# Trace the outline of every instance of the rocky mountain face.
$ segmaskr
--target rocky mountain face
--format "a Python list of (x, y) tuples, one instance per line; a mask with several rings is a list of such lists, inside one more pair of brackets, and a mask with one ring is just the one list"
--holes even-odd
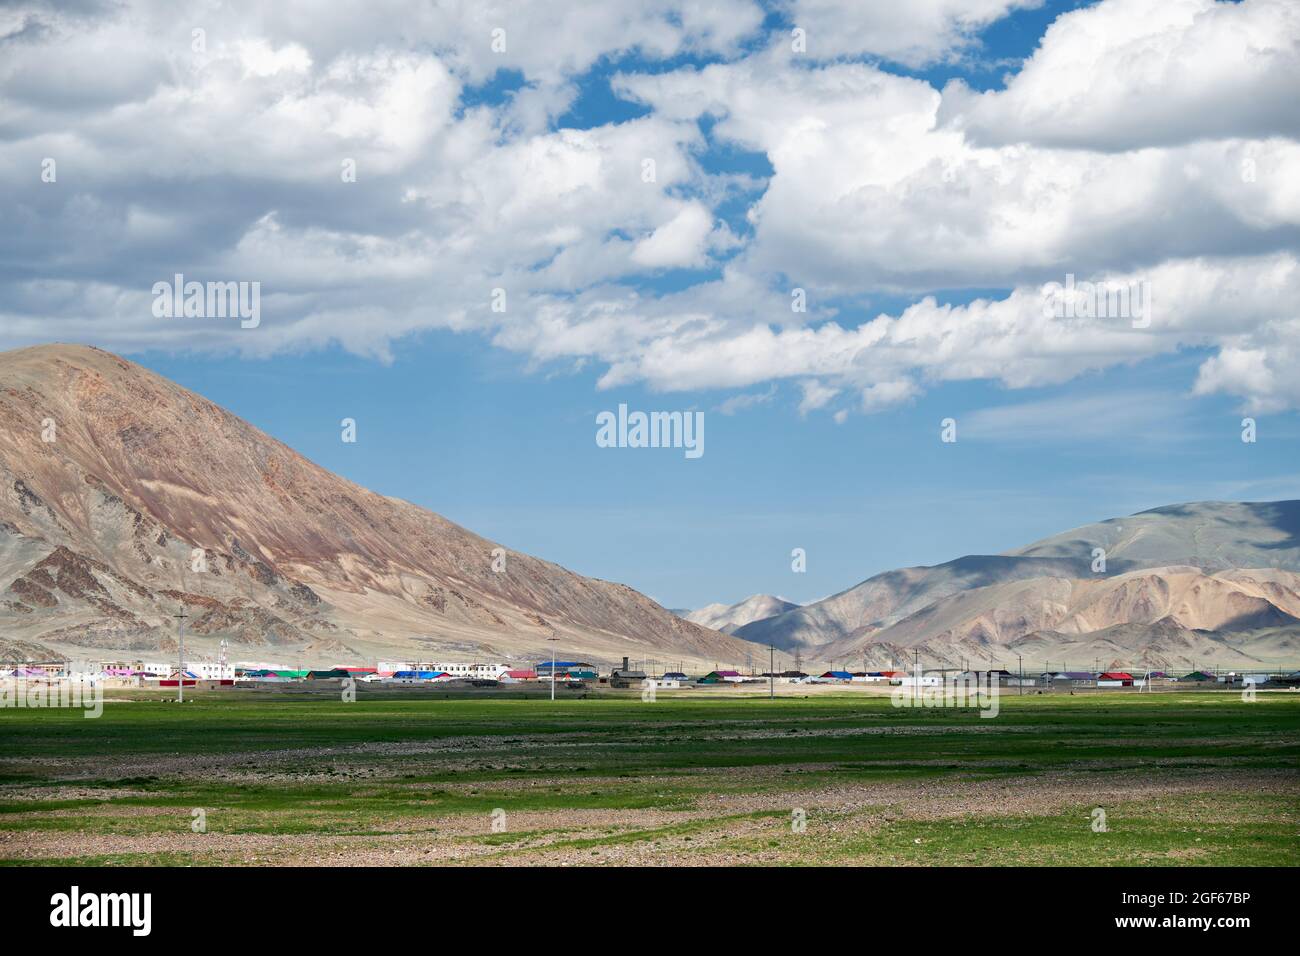
[(1036, 665), (1091, 667), (1095, 662), (1158, 667), (1280, 665), (1300, 661), (1300, 500), (1265, 503), (1205, 502), (1170, 506), (1078, 528), (1006, 554), (966, 556), (944, 564), (885, 572), (828, 599), (738, 628), (739, 637), (788, 649), (800, 648), (807, 658), (885, 666), (921, 657), (932, 665), (1006, 665), (1019, 655)]
[(370, 492), (327, 471), (222, 408), (128, 361), (97, 349), (59, 345), (0, 353), (0, 659), (19, 660), (50, 656), (141, 657), (174, 651), (177, 612), (187, 613), (187, 645), (208, 653), (224, 638), (234, 659), (270, 659), (308, 664), (355, 663), (393, 656), (541, 659), (552, 653), (604, 662), (627, 656), (670, 656), (708, 666), (745, 659), (746, 643), (681, 619), (627, 586), (582, 577), (546, 561), (508, 550), (493, 564), (498, 545), (414, 504)]
[(800, 606), (772, 595), (756, 594), (734, 604), (714, 603), (696, 610), (679, 612), (685, 619), (709, 628), (733, 634), (740, 628), (753, 622), (767, 619), (794, 609)]

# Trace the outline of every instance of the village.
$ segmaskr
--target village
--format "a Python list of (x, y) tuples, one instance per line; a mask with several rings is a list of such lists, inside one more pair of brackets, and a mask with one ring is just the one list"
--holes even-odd
[(265, 688), (286, 685), (315, 690), (362, 684), (372, 688), (436, 686), (445, 690), (539, 686), (543, 688), (678, 691), (713, 689), (757, 690), (797, 685), (809, 691), (822, 688), (867, 689), (942, 687), (946, 684), (979, 684), (1022, 693), (1101, 691), (1109, 690), (1300, 689), (1300, 669), (1245, 672), (1211, 669), (1177, 673), (1146, 669), (1087, 671), (1044, 670), (1025, 674), (997, 668), (985, 670), (915, 667), (911, 670), (852, 671), (833, 669), (814, 674), (800, 670), (763, 671), (720, 668), (694, 674), (652, 661), (634, 662), (624, 656), (620, 665), (608, 667), (581, 660), (543, 660), (530, 665), (497, 661), (380, 660), (373, 666), (335, 665), (309, 668), (270, 661), (226, 661), (224, 651), (215, 661), (187, 659), (182, 673), (177, 663), (145, 660), (39, 661), (0, 665), (0, 683), (21, 680), (57, 684), (68, 682), (98, 684), (106, 689)]

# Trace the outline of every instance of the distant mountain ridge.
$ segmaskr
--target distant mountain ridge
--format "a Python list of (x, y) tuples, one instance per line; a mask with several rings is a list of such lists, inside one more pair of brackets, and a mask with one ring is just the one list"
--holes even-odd
[[(1208, 502), (1172, 505), (1077, 528), (1001, 555), (969, 555), (938, 565), (885, 572), (819, 602), (740, 627), (736, 635), (821, 659), (859, 659), (887, 665), (923, 651), (931, 661), (996, 663), (1029, 651), (1035, 661), (1073, 656), (1077, 661), (1114, 657), (1171, 664), (1300, 660), (1300, 500), (1256, 503)], [(1093, 570), (1097, 549), (1104, 551), (1105, 572)]]
[[(966, 556), (941, 564), (885, 572), (803, 608), (765, 594), (676, 616), (627, 586), (587, 578), (484, 539), (423, 508), (368, 491), (325, 470), (208, 400), (108, 352), (77, 346), (44, 346), (0, 354), (0, 661), (42, 656), (150, 657), (175, 652), (175, 613), (184, 608), (190, 645), (208, 655), (225, 639), (234, 658), (290, 658), (316, 664), (374, 661), (378, 656), (540, 659), (555, 651), (608, 664), (625, 657), (665, 657), (710, 667), (747, 660), (757, 643), (800, 652), (805, 660), (886, 666), (922, 657), (930, 665), (1035, 663), (1145, 662), (1155, 666), (1300, 664), (1300, 501), (1181, 503), (1084, 526), (1003, 554)], [(1096, 550), (1105, 551), (1105, 570), (1093, 570)]]
[(754, 594), (734, 604), (715, 603), (692, 611), (681, 612), (682, 617), (697, 624), (727, 633), (734, 633), (743, 626), (775, 616), (797, 608), (798, 604), (768, 594)]

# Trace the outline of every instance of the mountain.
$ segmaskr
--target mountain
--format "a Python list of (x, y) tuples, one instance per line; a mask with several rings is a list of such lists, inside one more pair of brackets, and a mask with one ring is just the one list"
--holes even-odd
[(493, 550), (501, 546), (411, 503), (373, 493), (327, 471), (210, 401), (124, 359), (88, 347), (53, 345), (0, 353), (0, 659), (30, 659), (40, 652), (77, 657), (138, 657), (174, 653), (177, 611), (187, 613), (187, 644), (210, 654), (224, 638), (233, 658), (321, 664), (373, 661), (379, 656), (543, 659), (552, 653), (602, 662), (648, 655), (701, 663), (738, 662), (753, 648), (738, 639), (682, 620), (627, 586), (586, 578), (548, 562), (506, 549), (502, 570), (493, 570)]
[(711, 604), (693, 611), (679, 612), (685, 619), (709, 628), (734, 634), (739, 628), (751, 623), (773, 617), (799, 607), (799, 605), (771, 595), (755, 594), (737, 603), (728, 605), (719, 603)]
[[(970, 555), (936, 566), (888, 571), (825, 600), (738, 628), (736, 633), (745, 639), (800, 651), (816, 659), (863, 661), (883, 666), (924, 655), (932, 663), (1006, 664), (1018, 654), (1037, 665), (1047, 663), (1111, 661), (1169, 666), (1295, 662), (1300, 646), (1300, 500), (1264, 503), (1204, 502), (1169, 506), (1078, 528), (1002, 555)], [(1105, 567), (1093, 570), (1096, 548), (1105, 551)]]
[(1241, 568), (1276, 567), (1300, 571), (1300, 500), (1256, 503), (1230, 502), (1204, 502), (1164, 506), (1129, 516), (1088, 525), (1042, 540), (1010, 554), (1020, 558), (1090, 558), (1093, 548), (1104, 548), (1111, 572), (1163, 566), (1186, 565), (1213, 571)]

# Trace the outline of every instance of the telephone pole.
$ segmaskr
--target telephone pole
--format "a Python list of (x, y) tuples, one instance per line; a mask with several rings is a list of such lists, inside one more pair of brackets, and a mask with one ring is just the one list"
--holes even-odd
[(556, 655), (554, 642), (558, 641), (558, 637), (553, 634), (546, 639), (552, 643), (551, 668), (550, 676), (551, 680), (550, 696), (551, 702), (555, 700), (556, 662)]
[(774, 646), (770, 644), (769, 647), (770, 656), (769, 669), (769, 699), (774, 699)]
[(919, 650), (914, 649), (914, 677), (913, 696), (914, 700), (919, 700), (921, 695), (920, 688)]
[(185, 612), (183, 602), (179, 613), (173, 616), (178, 619), (179, 636), (178, 645), (179, 660), (178, 675), (178, 702), (183, 703), (183, 687), (185, 671), (184, 664), (184, 623), (188, 616)]

